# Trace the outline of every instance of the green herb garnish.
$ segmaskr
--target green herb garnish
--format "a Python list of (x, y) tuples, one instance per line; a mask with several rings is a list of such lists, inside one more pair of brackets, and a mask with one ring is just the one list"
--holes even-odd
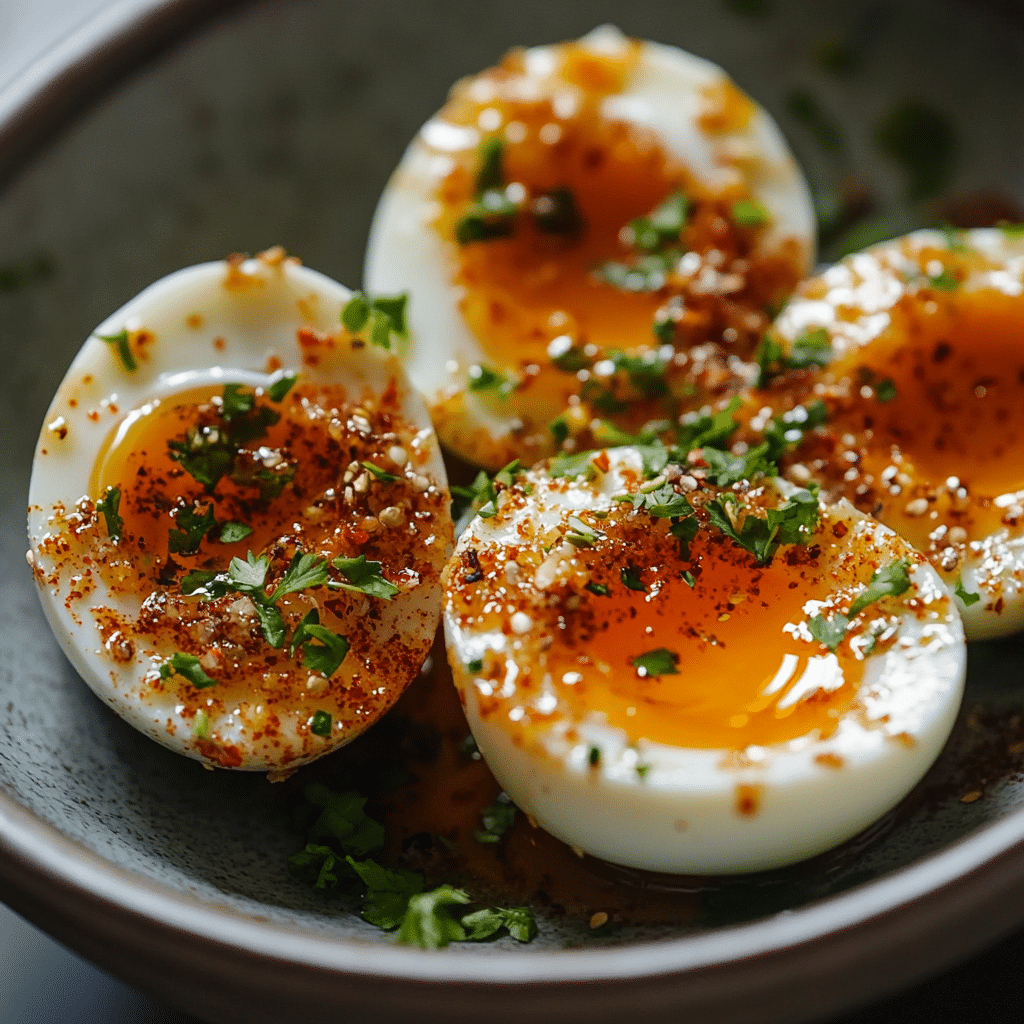
[(110, 486), (106, 491), (101, 499), (96, 502), (96, 510), (103, 515), (108, 535), (111, 540), (116, 542), (120, 539), (123, 528), (123, 519), (119, 514), (119, 507), (121, 495), (119, 488)]
[(181, 652), (176, 652), (159, 667), (159, 674), (161, 679), (167, 679), (173, 674), (181, 676), (186, 679), (197, 689), (203, 689), (217, 685), (218, 681), (210, 677), (202, 668), (198, 657)]
[(654, 677), (678, 674), (678, 667), (679, 655), (665, 648), (657, 648), (633, 658), (630, 662), (637, 670), (638, 675), (642, 677)]
[(768, 224), (771, 218), (769, 212), (760, 203), (750, 200), (741, 200), (734, 203), (732, 207), (732, 218), (734, 223), (743, 227), (759, 227)]
[(202, 541), (217, 526), (212, 503), (200, 513), (196, 508), (181, 508), (176, 518), (176, 527), (168, 532), (168, 548), (170, 553), (193, 554), (197, 551)]
[(980, 593), (967, 591), (964, 586), (962, 576), (957, 579), (954, 591), (955, 595), (966, 607), (970, 607), (980, 601), (981, 597)]
[(297, 381), (297, 374), (292, 374), (283, 376), (269, 385), (266, 391), (269, 398), (273, 401), (279, 403), (283, 400)]
[(139, 367), (131, 349), (128, 329), (123, 329), (119, 332), (111, 335), (94, 335), (99, 339), (111, 345), (124, 369), (129, 372), (134, 371)]
[(332, 729), (332, 718), (331, 714), (322, 710), (318, 710), (313, 714), (309, 727), (311, 733), (321, 737), (330, 737)]
[(481, 812), (481, 822), (483, 827), (473, 831), (474, 838), (479, 842), (486, 844), (497, 844), (512, 825), (516, 817), (517, 809), (504, 792)]
[(878, 401), (882, 403), (887, 403), (893, 401), (897, 396), (897, 389), (894, 381), (890, 378), (886, 378), (879, 382), (875, 387), (875, 396)]
[(393, 340), (403, 341), (409, 338), (406, 313), (409, 293), (402, 293), (392, 296), (370, 296), (358, 291), (353, 293), (341, 312), (341, 323), (349, 333), (384, 349), (391, 349)]
[(399, 480), (397, 476), (381, 468), (369, 461), (361, 461), (362, 467), (369, 471), (379, 482), (387, 484), (393, 483)]
[(736, 508), (739, 504), (731, 494), (709, 501), (705, 507), (712, 523), (741, 547), (753, 554), (759, 565), (765, 565), (773, 556), (779, 545), (805, 543), (819, 522), (818, 498), (807, 490), (798, 490), (777, 509), (767, 509), (764, 519), (751, 512), (741, 513), (741, 525), (737, 529), (727, 509), (727, 503)]
[(647, 589), (641, 580), (637, 569), (631, 565), (628, 565), (620, 569), (620, 580), (627, 588), (632, 590), (646, 593)]
[(329, 580), (327, 585), (334, 589), (342, 589), (366, 594), (389, 601), (400, 592), (399, 588), (385, 579), (381, 572), (382, 562), (369, 560), (362, 554), (353, 558), (336, 557), (330, 564), (341, 572), (347, 582)]

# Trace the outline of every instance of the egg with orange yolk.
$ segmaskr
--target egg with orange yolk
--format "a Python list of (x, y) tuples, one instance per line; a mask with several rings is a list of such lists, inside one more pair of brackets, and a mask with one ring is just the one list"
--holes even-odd
[(898, 532), (926, 555), (958, 599), (969, 640), (1018, 631), (1024, 621), (1024, 338), (1024, 237), (1014, 230), (920, 231), (855, 254), (801, 285), (770, 334), (785, 361), (814, 350), (823, 366), (783, 373), (750, 401), (777, 410), (795, 402), (823, 401), (828, 417), (788, 458), (790, 474), (803, 481), (814, 476), (832, 498), (844, 497)]
[(429, 404), (442, 443), (470, 462), (495, 469), (518, 457), (526, 464), (561, 449), (614, 443), (744, 385), (770, 309), (776, 309), (813, 264), (814, 215), (805, 181), (774, 122), (715, 65), (676, 48), (633, 40), (606, 25), (576, 42), (511, 51), (498, 66), (456, 84), (445, 107), (415, 137), (382, 196), (371, 230), (364, 277), (370, 292), (412, 289), (417, 301), (410, 313), (409, 373)]
[(461, 537), (444, 575), (447, 651), (479, 751), (511, 798), (542, 827), (579, 850), (628, 867), (676, 873), (737, 873), (773, 868), (817, 854), (855, 835), (899, 802), (926, 772), (947, 738), (961, 701), (966, 649), (958, 613), (933, 569), (899, 537), (846, 504), (826, 507), (805, 491), (778, 492), (772, 484), (722, 492), (676, 465), (648, 480), (643, 449), (621, 448), (535, 467), (501, 486), (486, 518), (477, 517)]
[(305, 763), (354, 738), (379, 718), (420, 670), (439, 623), (440, 571), (451, 552), (452, 530), (445, 472), (427, 412), (392, 351), (341, 325), (361, 308), (369, 322), (375, 309), (331, 280), (272, 250), (252, 260), (198, 265), (163, 278), (110, 317), (83, 346), (56, 393), (37, 446), (30, 489), (28, 556), (47, 617), (72, 664), (97, 694), (133, 726), (173, 750), (221, 767), (282, 772)]

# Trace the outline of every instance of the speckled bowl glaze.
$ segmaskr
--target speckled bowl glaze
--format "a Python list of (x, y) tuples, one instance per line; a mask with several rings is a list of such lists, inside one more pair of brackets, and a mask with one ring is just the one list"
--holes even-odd
[[(288, 878), (284, 860), (298, 845), (284, 814), (288, 790), (253, 776), (208, 771), (147, 741), (111, 714), (78, 679), (47, 629), (24, 560), (24, 517), (32, 447), (47, 404), (69, 361), (93, 327), (151, 281), (183, 265), (279, 243), (345, 284), (357, 287), (368, 225), (380, 190), (414, 130), (440, 105), (452, 80), (492, 63), (511, 45), (574, 37), (607, 20), (628, 32), (681, 45), (722, 64), (779, 119), (821, 195), (848, 171), (871, 182), (879, 230), (897, 233), (936, 217), (938, 199), (907, 204), (902, 170), (873, 147), (878, 120), (903, 99), (923, 100), (950, 118), (959, 141), (944, 186), (949, 193), (998, 192), (1002, 203), (1023, 202), (1018, 123), (1024, 43), (1019, 27), (987, 9), (913, 0), (895, 5), (791, 3), (772, 5), (695, 0), (682, 18), (675, 4), (599, 2), (573, 6), (526, 2), (512, 4), (375, 5), (142, 3), (115, 8), (0, 97), (0, 298), (3, 424), (0, 686), (0, 896), (25, 916), (109, 970), (184, 1009), (218, 1022), (307, 1019), (471, 1021), (498, 1006), (511, 1020), (534, 1010), (546, 1020), (798, 1021), (835, 1012), (935, 972), (1024, 921), (1024, 641), (1021, 636), (971, 647), (966, 702), (948, 748), (912, 797), (868, 836), (805, 865), (704, 887), (700, 923), (686, 929), (636, 928), (592, 941), (585, 922), (543, 918), (539, 939), (523, 947), (509, 939), (426, 952), (397, 945), (344, 905), (326, 904)], [(827, 152), (793, 102), (800, 90), (810, 91), (844, 128), (843, 150)], [(859, 64), (826, 72), (822, 45), (854, 38)], [(967, 84), (949, 74), (951, 38), (962, 47), (956, 66), (985, 68)]]

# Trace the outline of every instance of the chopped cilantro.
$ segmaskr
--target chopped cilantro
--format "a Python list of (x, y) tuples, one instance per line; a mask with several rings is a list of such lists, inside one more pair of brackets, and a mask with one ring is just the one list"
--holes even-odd
[(586, 354), (583, 347), (573, 344), (569, 338), (564, 337), (565, 345), (560, 347), (553, 342), (548, 349), (548, 354), (553, 365), (563, 372), (576, 373), (591, 366), (592, 360)]
[(928, 286), (934, 289), (942, 291), (955, 291), (959, 286), (959, 282), (955, 275), (945, 268), (939, 274), (929, 274), (927, 280)]
[(573, 194), (569, 188), (563, 186), (555, 188), (536, 197), (531, 204), (531, 210), (536, 227), (543, 233), (569, 236), (580, 233), (584, 223), (583, 218), (576, 204)]
[(897, 596), (905, 592), (911, 585), (908, 573), (910, 562), (906, 559), (898, 559), (889, 565), (875, 572), (866, 588), (858, 596), (851, 605), (849, 614), (852, 618), (867, 606), (886, 596)]
[(384, 827), (365, 813), (366, 798), (353, 791), (336, 793), (319, 783), (311, 783), (304, 788), (303, 797), (318, 813), (309, 832), (309, 840), (336, 842), (344, 853), (362, 857), (384, 845)]
[(743, 516), (738, 531), (726, 507), (727, 503), (736, 503), (731, 494), (709, 501), (705, 507), (712, 523), (741, 547), (753, 554), (759, 565), (765, 565), (772, 557), (780, 544), (805, 543), (819, 521), (818, 498), (807, 490), (798, 490), (777, 509), (767, 509), (764, 519), (750, 511)]
[(833, 354), (829, 334), (825, 328), (817, 327), (803, 332), (793, 342), (787, 352), (771, 334), (765, 334), (755, 356), (759, 369), (758, 386), (763, 388), (772, 377), (786, 370), (807, 368), (814, 366), (825, 366), (831, 361)]
[(695, 579), (692, 573), (687, 570), (682, 573), (682, 577), (686, 583), (691, 589), (695, 588)]
[(741, 405), (739, 398), (733, 397), (726, 407), (713, 414), (692, 415), (685, 417), (680, 427), (679, 436), (676, 446), (680, 455), (684, 456), (691, 450), (704, 447), (723, 449), (727, 447), (729, 438), (738, 426), (735, 416)]
[(564, 414), (562, 414), (549, 422), (548, 427), (554, 438), (556, 445), (562, 446), (569, 436), (570, 430)]
[(402, 340), (408, 339), (408, 329), (406, 315), (408, 293), (402, 293), (392, 296), (368, 296), (356, 290), (341, 310), (341, 323), (349, 333), (364, 339), (381, 348), (391, 349), (393, 339)]
[(453, 941), (464, 941), (467, 937), (465, 929), (449, 912), (448, 907), (467, 904), (470, 898), (466, 891), (443, 885), (433, 890), (412, 895), (399, 927), (399, 942), (427, 949), (442, 948)]
[(183, 508), (179, 510), (176, 520), (176, 528), (170, 530), (168, 536), (168, 548), (170, 553), (193, 554), (197, 551), (202, 541), (217, 526), (212, 503), (200, 513), (194, 508)]
[(811, 618), (808, 622), (808, 628), (813, 638), (831, 651), (835, 651), (845, 636), (850, 622), (849, 618), (839, 612), (830, 620), (819, 614)]
[(424, 880), (422, 874), (402, 869), (387, 869), (371, 859), (357, 861), (350, 855), (345, 859), (365, 885), (366, 889), (361, 912), (365, 920), (384, 930), (394, 930), (400, 926), (409, 906), (410, 899), (423, 892)]
[(399, 477), (379, 467), (372, 462), (368, 461), (361, 461), (362, 467), (369, 471), (379, 482), (388, 484), (396, 482)]
[(609, 596), (609, 589), (606, 585), (592, 582), (588, 582), (585, 586), (585, 589), (597, 596)]
[(480, 673), (483, 668), (483, 658), (477, 658), (468, 662), (466, 666), (468, 672), (475, 674)]
[(322, 710), (317, 710), (312, 717), (309, 727), (312, 734), (322, 737), (330, 737), (332, 729), (332, 718), (331, 714)]
[(219, 541), (226, 544), (235, 543), (242, 540), (251, 535), (253, 531), (252, 527), (240, 522), (227, 522), (220, 525)]
[[(678, 539), (680, 543), (680, 558), (684, 560), (690, 560), (690, 545), (701, 528), (696, 516), (688, 516), (673, 521), (669, 529), (670, 534)], [(689, 573), (684, 573), (684, 578), (690, 577), (687, 581), (692, 586), (691, 577)]]
[(651, 768), (651, 765), (644, 763), (637, 763), (635, 766), (636, 773), (641, 780), (645, 779)]
[(381, 573), (382, 563), (378, 561), (368, 561), (363, 553), (353, 558), (336, 557), (330, 564), (342, 572), (347, 582), (329, 580), (328, 585), (333, 589), (341, 589), (363, 593), (389, 601), (400, 592), (399, 588), (385, 579)]
[(601, 751), (599, 747), (595, 746), (590, 746), (588, 753), (588, 764), (592, 767), (596, 767), (600, 764), (601, 756)]
[(656, 208), (646, 216), (634, 219), (630, 224), (633, 234), (635, 248), (644, 252), (653, 253), (661, 251), (668, 243), (678, 243), (680, 234), (686, 225), (689, 209), (689, 201), (684, 193), (678, 191), (671, 194)]
[(758, 474), (769, 476), (777, 475), (777, 465), (768, 457), (769, 445), (766, 443), (747, 450), (744, 454), (735, 455), (730, 452), (707, 447), (701, 449), (701, 457), (707, 465), (706, 476), (708, 480), (720, 487), (726, 487), (743, 480), (749, 480)]
[(565, 535), (565, 540), (576, 547), (590, 547), (605, 534), (590, 527), (576, 516), (570, 516), (567, 523), (570, 529)]
[(503, 927), (507, 929), (510, 936), (520, 942), (529, 942), (536, 936), (537, 928), (532, 911), (527, 906), (518, 908), (486, 908), (467, 915), (462, 918), (462, 924), (467, 930), (467, 940), (479, 940), (489, 938)]
[(732, 207), (732, 218), (735, 224), (744, 227), (761, 227), (770, 221), (770, 214), (760, 203), (750, 200), (741, 200), (734, 203)]
[(490, 190), (500, 188), (505, 184), (503, 166), (504, 142), (500, 137), (491, 137), (481, 142), (475, 189), (476, 195), (480, 196)]
[(205, 709), (198, 709), (193, 719), (192, 734), (193, 738), (202, 740), (209, 738), (209, 715)]
[(620, 569), (620, 577), (621, 581), (627, 588), (632, 590), (646, 593), (647, 589), (640, 578), (638, 570), (631, 565), (628, 565)]
[(120, 539), (123, 528), (123, 519), (119, 514), (119, 509), (121, 494), (120, 489), (112, 486), (107, 488), (103, 498), (96, 502), (96, 509), (103, 515), (108, 535), (111, 540), (116, 542)]
[(107, 343), (112, 347), (124, 369), (129, 372), (137, 370), (138, 365), (131, 348), (128, 329), (123, 329), (119, 332), (111, 335), (94, 335), (99, 339)]
[(591, 460), (592, 452), (587, 451), (574, 453), (564, 453), (557, 456), (550, 465), (548, 472), (551, 478), (560, 478), (575, 479), (582, 475), (590, 476), (597, 472)]
[(481, 813), (481, 822), (483, 827), (473, 831), (474, 838), (479, 842), (486, 844), (497, 844), (515, 821), (517, 809), (504, 792), (493, 802), (483, 809)]
[(878, 401), (882, 403), (887, 403), (893, 401), (897, 396), (897, 389), (894, 382), (891, 378), (886, 378), (878, 383), (875, 388), (875, 396)]
[(224, 384), (221, 405), (221, 414), (223, 418), (230, 421), (238, 417), (244, 416), (252, 412), (255, 407), (255, 394), (251, 391), (243, 390), (243, 385), (236, 383)]
[(962, 576), (957, 579), (954, 591), (956, 597), (960, 599), (965, 606), (969, 607), (980, 601), (981, 597), (980, 593), (967, 591), (964, 586)]
[(500, 398), (505, 398), (517, 389), (518, 385), (516, 381), (489, 367), (478, 364), (469, 366), (467, 385), (470, 391), (477, 392), (495, 391)]
[[(348, 639), (320, 625), (318, 610), (314, 608), (307, 612), (294, 631), (290, 644), (290, 652), (293, 657), (297, 649), (302, 651), (303, 666), (311, 671), (317, 672), (329, 679), (340, 666), (346, 657), (350, 647)], [(311, 730), (318, 735), (330, 735), (330, 716), (328, 716), (327, 733), (316, 733), (316, 729)], [(317, 719), (314, 715), (314, 726)]]
[(269, 398), (273, 401), (279, 403), (285, 398), (298, 379), (296, 374), (292, 374), (283, 376), (269, 385), (266, 392)]
[(312, 553), (296, 551), (288, 568), (278, 583), (269, 600), (271, 604), (276, 602), (281, 596), (322, 585), (327, 582), (328, 575), (327, 560), (319, 557)]
[(611, 350), (606, 357), (614, 364), (616, 371), (623, 371), (627, 373), (633, 389), (644, 398), (653, 399), (668, 396), (668, 387), (664, 377), (668, 364), (656, 352), (647, 352), (636, 356), (619, 350)]
[(654, 649), (631, 659), (630, 663), (634, 666), (641, 677), (654, 677), (678, 674), (678, 667), (679, 655), (663, 647)]
[(217, 685), (218, 681), (210, 677), (201, 666), (198, 657), (181, 652), (176, 652), (162, 664), (159, 669), (160, 679), (167, 679), (173, 674), (181, 676), (186, 679), (197, 689), (203, 689)]

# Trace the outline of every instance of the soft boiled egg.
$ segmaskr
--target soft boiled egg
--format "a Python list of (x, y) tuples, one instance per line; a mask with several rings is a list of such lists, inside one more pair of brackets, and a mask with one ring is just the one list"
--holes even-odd
[(443, 444), (470, 462), (495, 469), (517, 457), (527, 464), (554, 452), (619, 443), (748, 383), (753, 352), (770, 317), (813, 263), (815, 219), (806, 183), (774, 122), (714, 64), (670, 46), (632, 40), (606, 25), (576, 42), (511, 51), (499, 65), (456, 84), (445, 107), (425, 124), (406, 152), (382, 197), (371, 230), (364, 277), (370, 291), (412, 290), (417, 300), (410, 314), (409, 374), (426, 399)]
[(802, 285), (778, 319), (768, 339), (767, 371), (780, 373), (750, 400), (767, 412), (816, 401), (825, 403), (825, 424), (808, 433), (787, 460), (792, 479), (817, 479), (831, 499), (844, 497), (898, 532), (924, 554), (957, 596), (969, 640), (1013, 633), (1024, 624), (1024, 329), (1024, 238), (1019, 229), (919, 231), (850, 256)]
[(402, 329), (403, 298), (368, 300), (274, 250), (257, 258), (194, 266), (156, 282), (102, 324), (79, 352), (51, 404), (36, 450), (30, 489), (28, 556), (49, 622), (74, 667), (97, 694), (132, 725), (167, 747), (216, 766), (277, 772), (300, 765), (352, 739), (379, 718), (420, 670), (440, 616), (440, 572), (451, 551), (452, 529), (445, 472), (426, 410), (389, 346)]
[(962, 626), (951, 598), (927, 560), (889, 530), (844, 503), (826, 508), (811, 493), (776, 483), (726, 490), (713, 487), (682, 465), (651, 465), (649, 449), (618, 448), (501, 474), (493, 496), (460, 539), (445, 573), (445, 627), (451, 665), (479, 751), (511, 798), (544, 829), (583, 852), (632, 868), (681, 873), (734, 873), (773, 868), (817, 854), (858, 833), (901, 800), (931, 766), (950, 732), (960, 702), (966, 661)]

